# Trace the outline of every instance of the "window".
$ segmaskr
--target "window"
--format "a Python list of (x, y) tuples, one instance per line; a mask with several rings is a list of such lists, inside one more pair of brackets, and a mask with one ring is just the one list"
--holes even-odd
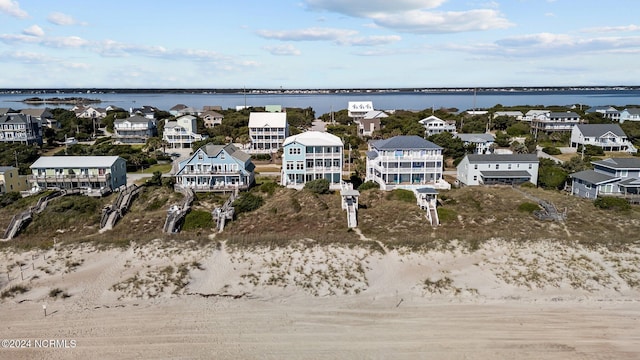
[(297, 155), (301, 154), (301, 149), (299, 148), (289, 148), (289, 154), (292, 155)]
[(495, 167), (497, 171), (499, 169), (499, 165), (501, 164), (496, 164), (496, 167)]
[(292, 170), (294, 169), (294, 165), (293, 162), (288, 161), (286, 164), (286, 169), (288, 170)]
[(473, 181), (477, 181), (477, 175), (474, 175), (473, 177)]
[(299, 170), (303, 170), (304, 168), (304, 163), (302, 162), (296, 162), (296, 169)]
[(477, 170), (478, 169), (478, 165), (476, 164), (474, 164), (474, 169)]
[(528, 167), (530, 169), (532, 169), (532, 164), (529, 164)]
[(512, 166), (512, 164), (508, 164), (508, 169), (511, 170)]

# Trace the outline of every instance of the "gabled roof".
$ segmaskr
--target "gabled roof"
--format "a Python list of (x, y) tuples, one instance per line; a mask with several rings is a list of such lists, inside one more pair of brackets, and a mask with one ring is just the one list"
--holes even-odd
[(419, 123), (423, 124), (423, 125), (428, 123), (435, 122), (443, 122), (448, 123), (448, 121), (443, 120), (433, 115), (429, 116), (429, 117), (419, 120)]
[(267, 127), (278, 128), (284, 128), (287, 126), (286, 113), (253, 112), (251, 112), (249, 116), (249, 122), (248, 127), (253, 128)]
[(0, 108), (0, 115), (4, 115), (10, 113), (16, 113), (19, 112), (11, 108)]
[(622, 111), (625, 111), (632, 115), (640, 115), (640, 108), (626, 108)]
[(619, 112), (619, 110), (612, 106), (606, 105), (602, 106), (594, 106), (585, 111), (587, 112), (585, 113), (591, 113), (598, 112), (602, 113), (609, 112)]
[(391, 150), (436, 149), (442, 149), (441, 147), (416, 135), (404, 135), (402, 136), (396, 136), (388, 139), (371, 141), (371, 146), (379, 150)]
[(375, 110), (367, 112), (364, 116), (364, 119), (385, 118), (389, 116), (383, 111)]
[(182, 110), (188, 107), (186, 106), (188, 105), (182, 104), (177, 104), (170, 108), (170, 110), (174, 111), (178, 110)]
[(593, 170), (586, 170), (575, 173), (569, 175), (572, 178), (578, 179), (591, 184), (598, 185), (619, 180), (619, 178), (605, 174), (597, 172)]
[(221, 114), (215, 111), (211, 110), (206, 110), (201, 113), (201, 117), (207, 116), (208, 115), (214, 117), (218, 117), (223, 118), (225, 117)]
[(640, 169), (640, 158), (632, 157), (634, 158), (610, 158), (602, 160), (592, 162), (592, 164), (609, 168), (622, 170), (629, 169)]
[[(22, 114), (15, 114), (11, 113), (13, 114), (6, 114), (2, 116), (0, 116), (0, 123), (9, 123), (13, 124), (18, 123), (24, 124), (36, 122), (38, 121), (34, 118), (30, 118), (32, 117)], [(32, 119), (32, 121), (29, 120)]]
[(579, 124), (575, 127), (586, 137), (598, 137), (610, 132), (619, 137), (626, 137), (626, 135), (620, 126), (616, 124)]
[(568, 111), (566, 112), (550, 112), (549, 117), (556, 118), (572, 118), (579, 117), (579, 115), (577, 113)]
[(640, 187), (640, 179), (636, 178), (628, 178), (619, 182), (618, 185), (625, 187)]
[(0, 166), (0, 173), (5, 173), (7, 171), (13, 170), (17, 170), (17, 168), (12, 166)]
[(317, 131), (307, 131), (302, 133), (295, 135), (287, 137), (284, 141), (283, 146), (293, 143), (299, 143), (306, 146), (343, 146), (343, 142), (339, 137), (329, 133)]
[(209, 156), (212, 157), (216, 157), (220, 152), (224, 150), (228, 154), (234, 158), (244, 163), (252, 157), (250, 155), (242, 151), (236, 147), (232, 144), (222, 145), (207, 144), (200, 148)]
[(106, 168), (112, 166), (118, 159), (122, 159), (118, 156), (42, 156), (32, 164), (29, 168), (98, 168)]
[(364, 111), (369, 111), (374, 110), (373, 104), (372, 101), (349, 101), (348, 104), (348, 110), (351, 111), (355, 111), (359, 112)]
[(136, 114), (136, 115), (123, 119), (117, 119), (113, 122), (118, 123), (122, 123), (126, 121), (133, 123), (147, 123), (151, 121), (150, 119)]
[(490, 163), (511, 162), (538, 163), (539, 161), (535, 154), (469, 154), (465, 156), (468, 158), (469, 163)]
[(26, 115), (29, 115), (35, 117), (42, 117), (43, 115), (48, 116), (53, 116), (52, 114), (49, 110), (49, 108), (29, 108), (27, 109), (23, 109), (19, 112)]
[(527, 111), (526, 116), (535, 116), (543, 114), (548, 114), (551, 112), (548, 110), (543, 110), (545, 109), (539, 110), (534, 109), (532, 110)]
[(454, 136), (459, 137), (462, 141), (466, 142), (475, 143), (480, 143), (491, 142), (495, 141), (495, 137), (491, 134), (486, 133), (478, 134), (469, 134), (459, 133)]
[(520, 111), (498, 111), (494, 113), (494, 116), (512, 116), (514, 117), (523, 116), (523, 113)]

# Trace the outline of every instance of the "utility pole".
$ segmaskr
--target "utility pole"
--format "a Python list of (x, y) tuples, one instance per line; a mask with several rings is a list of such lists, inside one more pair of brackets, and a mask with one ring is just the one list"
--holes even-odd
[(18, 150), (14, 150), (15, 164), (16, 168), (19, 168), (18, 160), (17, 151)]

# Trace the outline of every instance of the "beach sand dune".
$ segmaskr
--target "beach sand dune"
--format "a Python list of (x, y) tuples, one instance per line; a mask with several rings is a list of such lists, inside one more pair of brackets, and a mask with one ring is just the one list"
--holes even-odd
[[(639, 250), (612, 251), (548, 243), (517, 244), (496, 240), (471, 251), (459, 246), (425, 252), (396, 250), (374, 252), (365, 247), (342, 247), (338, 245), (315, 245), (307, 241), (285, 248), (234, 249), (222, 244), (199, 248), (190, 244), (168, 244), (159, 242), (122, 249), (98, 250), (90, 246), (61, 247), (54, 252), (0, 252), (1, 263), (10, 264), (9, 276), (0, 273), (4, 297), (0, 303), (0, 339), (67, 340), (49, 348), (0, 348), (0, 359), (61, 359), (76, 358), (135, 359), (139, 358), (306, 359), (368, 358), (386, 359), (637, 359), (640, 354)], [(26, 292), (10, 291), (17, 286), (25, 287)], [(42, 305), (47, 304), (46, 318)]]

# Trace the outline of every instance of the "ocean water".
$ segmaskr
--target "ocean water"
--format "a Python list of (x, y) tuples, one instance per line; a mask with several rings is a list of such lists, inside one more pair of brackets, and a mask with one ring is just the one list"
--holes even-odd
[(206, 105), (218, 105), (225, 109), (246, 106), (280, 105), (287, 107), (313, 108), (317, 116), (334, 111), (346, 109), (349, 101), (372, 101), (375, 108), (381, 110), (421, 110), (429, 108), (456, 108), (462, 111), (472, 109), (490, 108), (499, 103), (506, 106), (529, 105), (549, 106), (554, 105), (577, 105), (586, 108), (593, 106), (611, 105), (623, 108), (627, 105), (640, 104), (640, 90), (568, 90), (566, 91), (497, 91), (472, 93), (474, 91), (446, 92), (373, 92), (317, 94), (286, 94), (200, 93), (81, 93), (64, 92), (55, 94), (22, 93), (18, 94), (0, 94), (0, 108), (7, 107), (18, 109), (41, 107), (71, 107), (64, 105), (27, 105), (20, 101), (30, 97), (50, 98), (55, 97), (70, 97), (74, 96), (102, 100), (94, 106), (104, 107), (112, 105), (126, 109), (147, 105), (156, 107), (162, 110), (168, 110), (176, 104), (183, 104), (198, 109)]

